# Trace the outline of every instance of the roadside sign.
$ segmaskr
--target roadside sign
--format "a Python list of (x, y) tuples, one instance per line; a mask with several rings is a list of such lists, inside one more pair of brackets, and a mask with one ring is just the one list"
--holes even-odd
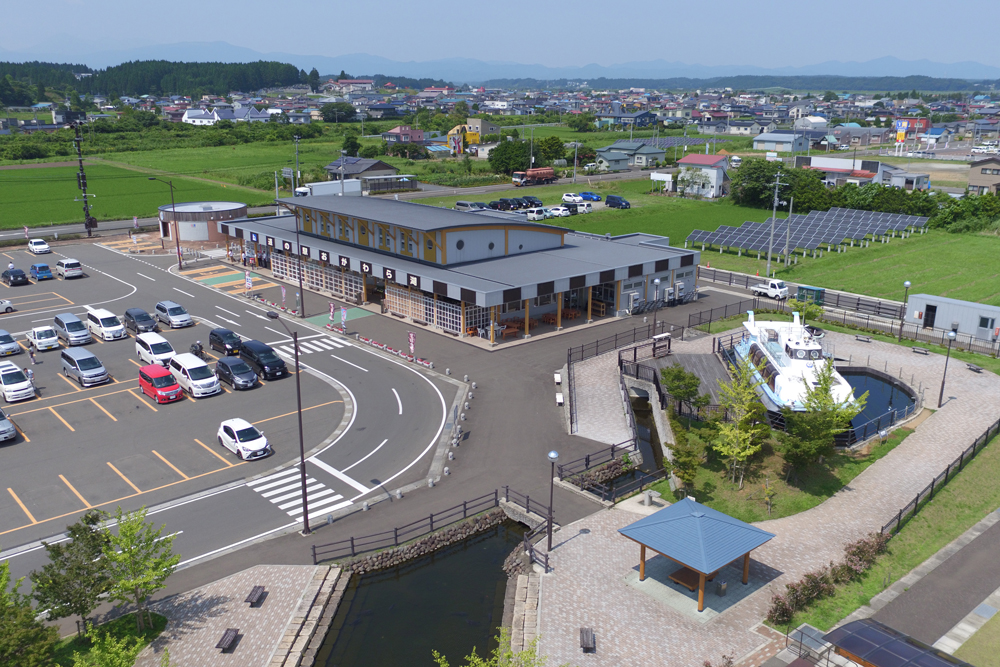
[(28, 239), (29, 237), (29, 231), (27, 226), (24, 226), (24, 230), (25, 238)]
[(411, 355), (415, 355), (414, 349), (415, 351), (415, 332), (408, 332), (409, 351)]
[(138, 220), (137, 216), (133, 216), (133, 229), (138, 229)]
[(770, 151), (766, 153), (766, 160), (769, 161), (778, 161), (778, 154), (779, 153)]
[(897, 133), (900, 132), (906, 132), (909, 128), (909, 120), (897, 120), (895, 124)]
[(342, 306), (340, 310), (341, 312), (341, 325), (346, 328), (347, 314), (347, 308)]
[(333, 302), (330, 302), (329, 307), (329, 319), (331, 323), (334, 321), (334, 314), (336, 306)]
[(282, 306), (284, 306), (286, 301), (286, 288), (282, 284), (281, 288), (282, 302)]
[(899, 143), (904, 143), (906, 138), (906, 132), (904, 131), (898, 131), (896, 134), (896, 142)]
[(246, 289), (248, 292), (252, 290), (252, 276), (248, 270), (245, 274), (245, 279)]
[(294, 172), (292, 168), (287, 167), (282, 169), (282, 176), (285, 178), (293, 178)]

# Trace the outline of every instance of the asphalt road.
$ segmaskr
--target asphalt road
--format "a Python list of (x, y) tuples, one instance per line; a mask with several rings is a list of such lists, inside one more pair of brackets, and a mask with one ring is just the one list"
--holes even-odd
[[(396, 198), (404, 200), (450, 196), (467, 196), (471, 201), (475, 195), (513, 190), (514, 186), (510, 183), (495, 185), (464, 188), (453, 188), (423, 184), (421, 190), (417, 192), (401, 193), (394, 195), (381, 195), (382, 198)], [(621, 172), (587, 175), (581, 170), (577, 175), (575, 184), (572, 178), (564, 178), (556, 180), (555, 185), (580, 186), (590, 182), (647, 179), (650, 172), (638, 169)], [(531, 187), (516, 189), (520, 192), (530, 195)]]
[[(136, 509), (141, 506), (157, 507), (157, 520), (165, 523), (185, 564), (264, 535), (293, 531), (302, 524), (301, 489), (295, 467), (278, 469), (298, 460), (294, 378), (271, 381), (254, 390), (155, 406), (132, 390), (137, 386), (134, 341), (128, 340), (89, 344), (113, 374), (116, 383), (82, 391), (58, 375), (57, 351), (40, 353), (35, 377), (42, 397), (9, 406), (9, 411), (25, 434), (4, 447), (5, 464), (0, 479), (0, 536), (5, 546), (20, 544), (0, 557), (22, 552), (10, 561), (18, 577), (40, 566), (44, 555), (36, 541), (55, 537), (87, 507)], [(289, 322), (300, 334), (303, 370), (301, 377), (310, 516), (314, 521), (425, 477), (457, 389), (454, 383), (386, 358), (341, 337)], [(57, 250), (80, 259), (88, 270), (84, 279), (0, 289), (0, 295), (14, 297), (16, 312), (0, 316), (0, 325), (23, 340), (22, 332), (60, 312), (86, 313), (87, 307), (105, 307), (119, 314), (127, 307), (151, 308), (159, 299), (170, 298), (184, 305), (200, 325), (163, 333), (181, 351), (197, 338), (206, 343), (209, 329), (221, 325), (272, 345), (291, 364), (291, 341), (281, 324), (268, 319), (257, 305), (174, 273), (173, 258), (141, 259), (95, 245), (58, 246)], [(217, 422), (237, 415), (257, 424), (275, 446), (275, 456), (244, 464), (216, 444)], [(22, 250), (4, 253), (20, 267), (35, 259)], [(18, 365), (30, 363), (27, 355), (16, 355)]]

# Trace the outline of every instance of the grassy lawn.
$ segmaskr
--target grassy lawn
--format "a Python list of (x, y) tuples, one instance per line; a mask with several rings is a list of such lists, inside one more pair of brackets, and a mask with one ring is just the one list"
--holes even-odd
[(876, 565), (857, 580), (838, 588), (833, 596), (820, 600), (809, 609), (795, 614), (790, 626), (794, 628), (805, 622), (825, 631), (860, 607), (869, 603), (871, 599), (1000, 506), (1000, 485), (995, 484), (1000, 471), (1000, 448), (993, 442), (986, 447), (924, 507), (915, 517), (911, 518), (890, 542), (888, 552), (880, 558)]
[[(0, 209), (4, 214), (0, 221), (0, 228), (6, 229), (66, 222), (83, 222), (82, 203), (73, 201), (79, 198), (75, 166), (0, 171)], [(144, 217), (156, 215), (158, 206), (170, 203), (170, 191), (165, 184), (149, 181), (145, 173), (99, 164), (87, 168), (88, 193), (97, 195), (91, 201), (91, 214), (99, 220), (128, 219), (134, 215)], [(208, 200), (239, 201), (254, 205), (273, 201), (273, 193), (262, 192), (258, 195), (244, 188), (232, 188), (184, 178), (173, 178), (175, 199), (179, 202)]]
[[(1000, 237), (968, 234), (951, 234), (938, 230), (928, 230), (925, 234), (893, 239), (888, 244), (872, 243), (868, 248), (850, 247), (846, 253), (828, 252), (815, 259), (798, 257), (798, 263), (786, 268), (779, 262), (776, 269), (778, 278), (800, 283), (817, 285), (830, 289), (849, 291), (887, 299), (902, 300), (904, 280), (912, 281), (910, 295), (924, 293), (1000, 306), (1000, 263), (995, 262), (1000, 250)], [(756, 255), (738, 257), (736, 253), (708, 249), (702, 254), (701, 263), (716, 268), (753, 274), (766, 272), (766, 255), (757, 260)], [(707, 225), (700, 228), (711, 230), (716, 228)], [(675, 243), (681, 242), (681, 237), (676, 237)]]
[[(78, 652), (83, 656), (87, 656), (91, 649), (91, 643), (85, 638), (79, 638), (75, 635), (60, 641), (55, 648), (54, 663), (62, 667), (70, 667), (73, 663), (73, 653)], [(100, 627), (118, 639), (139, 636), (133, 615), (128, 615), (114, 620)], [(167, 625), (167, 619), (157, 614), (152, 614), (154, 624), (153, 628), (149, 628), (141, 635), (142, 641), (140, 650), (161, 634)]]
[[(702, 446), (708, 461), (700, 468), (690, 494), (699, 502), (745, 522), (754, 522), (780, 518), (801, 512), (815, 507), (844, 487), (868, 467), (887, 454), (913, 431), (905, 428), (894, 430), (884, 444), (876, 445), (867, 456), (858, 456), (847, 453), (839, 453), (799, 473), (786, 483), (783, 459), (767, 443), (752, 465), (741, 490), (727, 477), (725, 464), (707, 444), (715, 432), (696, 422), (691, 422), (689, 441)], [(763, 499), (763, 486), (765, 478), (776, 491), (770, 516)], [(668, 482), (662, 481), (652, 487), (666, 497), (671, 495)]]
[(978, 667), (1000, 667), (1000, 615), (995, 615), (955, 652), (955, 656)]

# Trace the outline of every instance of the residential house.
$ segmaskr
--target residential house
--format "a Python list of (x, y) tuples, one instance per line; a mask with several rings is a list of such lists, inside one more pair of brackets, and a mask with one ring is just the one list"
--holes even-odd
[(500, 130), (499, 126), (487, 120), (476, 118), (468, 118), (466, 124), (470, 130), (467, 131), (477, 133), (481, 139), (484, 135), (499, 134)]
[(422, 130), (414, 129), (410, 126), (398, 126), (381, 134), (382, 138), (388, 143), (419, 143), (424, 141), (424, 133)]
[(388, 164), (376, 159), (363, 158), (344, 156), (325, 166), (332, 180), (378, 176), (396, 176), (400, 170)]
[(760, 150), (782, 152), (796, 152), (808, 150), (809, 141), (802, 133), (794, 134), (785, 134), (774, 132), (768, 132), (754, 136), (753, 145), (754, 150)]
[(968, 180), (969, 184), (968, 191), (973, 194), (984, 194), (988, 193), (997, 194), (1000, 190), (1000, 157), (989, 157), (972, 163), (969, 168)]
[(855, 127), (846, 125), (842, 125), (834, 128), (830, 131), (837, 140), (840, 145), (859, 146), (867, 146), (895, 141), (895, 128)]
[(390, 118), (398, 116), (398, 109), (396, 105), (392, 104), (379, 103), (368, 105), (367, 110), (369, 117), (377, 119)]
[(927, 143), (929, 147), (948, 143), (951, 132), (946, 128), (940, 127), (938, 128), (932, 128), (918, 136), (921, 142)]
[(52, 123), (58, 125), (62, 125), (75, 122), (85, 121), (87, 117), (86, 112), (80, 111), (75, 111), (61, 110), (57, 107), (51, 107)]
[(604, 147), (597, 150), (598, 156), (603, 152), (616, 152), (624, 154), (628, 157), (628, 166), (646, 167), (665, 160), (665, 150), (656, 146), (652, 146), (642, 142), (620, 140), (609, 146)]
[(906, 190), (928, 190), (930, 187), (930, 179), (929, 174), (910, 172), (902, 168), (889, 165), (884, 165), (881, 183), (884, 185)]
[(290, 124), (308, 124), (312, 121), (312, 117), (310, 113), (300, 112), (290, 112), (285, 114)]
[(629, 163), (629, 156), (623, 153), (612, 150), (608, 150), (603, 152), (599, 151), (596, 163), (599, 171), (605, 172), (627, 170)]
[(825, 117), (814, 115), (800, 117), (794, 123), (793, 127), (796, 129), (806, 129), (810, 130), (817, 129), (826, 129), (828, 125), (828, 121)]
[(722, 155), (688, 154), (677, 162), (679, 169), (676, 180), (678, 191), (707, 198), (716, 198), (725, 196), (729, 193), (728, 156)]

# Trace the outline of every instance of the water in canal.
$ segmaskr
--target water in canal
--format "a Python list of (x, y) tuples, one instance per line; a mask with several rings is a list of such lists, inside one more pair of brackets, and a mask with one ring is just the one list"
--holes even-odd
[[(846, 371), (841, 373), (845, 379), (853, 388), (856, 397), (868, 392), (867, 402), (863, 411), (852, 420), (852, 426), (857, 427), (867, 423), (877, 418), (883, 418), (892, 411), (897, 411), (901, 413), (905, 409), (915, 404), (915, 398), (902, 388), (899, 382), (893, 382), (865, 371)], [(886, 420), (886, 426), (890, 421)]]
[(425, 557), (391, 569), (353, 578), (346, 592), (331, 629), (314, 663), (328, 667), (360, 667), (433, 666), (432, 651), (436, 649), (456, 664), (475, 647), (481, 657), (494, 648), (492, 641), (501, 624), (507, 578), (502, 569), (503, 561), (521, 540), (525, 529), (523, 525), (509, 521), (497, 527)]

